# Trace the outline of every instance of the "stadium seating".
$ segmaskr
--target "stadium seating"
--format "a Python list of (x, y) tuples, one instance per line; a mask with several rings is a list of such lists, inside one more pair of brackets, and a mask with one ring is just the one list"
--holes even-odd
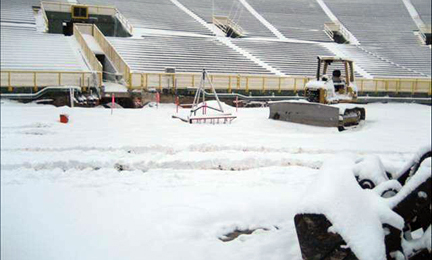
[(322, 9), (315, 0), (292, 0), (288, 1), (282, 0), (248, 0), (248, 3), (257, 11), (269, 22), (279, 30), (285, 37), (295, 39), (317, 41), (332, 41), (324, 32), (324, 23), (329, 21), (329, 19)]
[(430, 26), (432, 17), (431, 16), (431, 1), (429, 0), (411, 0), (412, 3), (416, 9), (424, 23), (429, 24)]
[(86, 0), (85, 4), (106, 5), (116, 6), (119, 10), (131, 23), (134, 27), (141, 28), (175, 31), (188, 32), (208, 35), (212, 35), (211, 31), (199, 23), (175, 5), (169, 0), (145, 0), (141, 1), (131, 0)]
[(162, 36), (147, 36), (140, 39), (120, 38), (108, 37), (109, 40), (134, 71), (145, 71), (164, 72), (164, 67), (175, 67), (177, 72), (200, 72), (203, 68), (207, 69), (210, 73), (232, 73), (255, 74), (269, 74), (270, 72), (213, 38), (203, 37)]
[(73, 37), (68, 37), (58, 34), (50, 34), (38, 32), (34, 27), (28, 27), (6, 26), (1, 25), (1, 70), (34, 70), (39, 71), (43, 70), (50, 71), (87, 71), (89, 70), (79, 52)]
[(259, 58), (273, 67), (278, 69), (287, 75), (306, 75), (311, 76), (315, 75), (316, 69), (316, 57), (319, 55), (333, 55), (332, 53), (318, 44), (297, 43), (279, 42), (264, 41), (242, 40), (234, 40), (235, 44)]
[(33, 13), (32, 6), (34, 5), (36, 6), (40, 4), (40, 1), (32, 0), (18, 0), (14, 1), (10, 0), (1, 0), (0, 17), (0, 21), (3, 22), (22, 23), (35, 24), (34, 14)]
[(429, 48), (421, 45), (418, 38), (414, 33), (418, 29), (408, 12), (402, 1), (383, 0), (378, 2), (371, 0), (354, 1), (336, 0), (324, 0), (338, 18), (356, 37), (360, 42), (364, 49), (396, 64), (419, 73), (423, 76), (431, 76), (431, 52)]
[(209, 23), (213, 22), (212, 21), (212, 15), (227, 16), (239, 25), (245, 32), (245, 37), (275, 37), (271, 31), (269, 30), (238, 1), (226, 0), (218, 0), (214, 1), (208, 0), (197, 1), (193, 0), (180, 0), (180, 2), (196, 14)]

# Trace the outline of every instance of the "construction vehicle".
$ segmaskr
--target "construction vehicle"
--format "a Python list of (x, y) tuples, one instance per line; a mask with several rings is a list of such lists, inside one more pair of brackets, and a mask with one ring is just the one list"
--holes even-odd
[[(369, 185), (365, 186), (362, 178), (357, 176), (351, 180), (357, 180), (358, 184), (363, 190), (368, 188), (376, 196), (375, 200), (379, 203), (383, 202), (387, 204), (390, 212), (402, 221), (399, 227), (392, 226), (381, 219), (376, 228), (383, 228), (377, 234), (384, 234), (378, 240), (374, 240), (367, 236), (363, 237), (361, 243), (375, 242), (374, 246), (382, 246), (382, 255), (378, 259), (397, 260), (422, 260), (431, 259), (431, 212), (432, 208), (431, 199), (431, 191), (432, 187), (430, 171), (430, 162), (426, 162), (432, 154), (430, 145), (419, 150), (412, 160), (395, 173), (385, 171), (385, 178), (379, 178), (379, 182), (368, 179)], [(314, 212), (297, 214), (294, 219), (297, 234), (302, 254), (302, 260), (379, 260), (366, 256), (370, 246), (362, 251), (358, 251), (359, 241), (352, 238), (359, 233), (344, 230), (343, 234), (333, 228), (343, 223), (349, 229), (358, 231), (353, 225), (366, 229), (371, 227), (371, 223), (359, 216), (355, 216), (354, 219), (335, 218), (334, 213), (330, 213), (327, 207)], [(353, 204), (343, 208), (349, 212), (355, 210), (359, 205)], [(359, 192), (366, 197), (370, 192)], [(377, 169), (371, 175), (376, 175)], [(370, 204), (367, 208), (374, 208)], [(425, 167), (420, 171), (420, 167)]]
[[(327, 127), (337, 127), (341, 131), (349, 126), (358, 125), (360, 121), (365, 120), (366, 114), (365, 109), (351, 104), (340, 104), (343, 103), (352, 103), (356, 102), (357, 96), (357, 88), (354, 82), (355, 78), (354, 76), (353, 61), (342, 57), (326, 56), (318, 56), (318, 63), (316, 79), (308, 82), (305, 87), (305, 91), (306, 101), (279, 101), (269, 103), (270, 111), (270, 118), (278, 120), (311, 125)], [(332, 74), (332, 79), (327, 74), (331, 65), (341, 65), (336, 67)], [(338, 67), (344, 70), (343, 75)]]

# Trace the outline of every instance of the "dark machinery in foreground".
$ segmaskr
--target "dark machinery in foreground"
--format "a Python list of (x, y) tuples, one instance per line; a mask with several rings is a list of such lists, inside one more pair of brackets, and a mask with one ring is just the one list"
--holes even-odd
[[(432, 185), (430, 176), (421, 182), (416, 181), (412, 183), (408, 183), (417, 172), (420, 166), (425, 159), (430, 158), (432, 153), (430, 147), (422, 151), (410, 162), (406, 166), (402, 168), (394, 179), (397, 180), (399, 188), (388, 187), (381, 193), (381, 197), (387, 198), (398, 195), (405, 185), (410, 184), (409, 192), (401, 193), (402, 199), (391, 209), (404, 219), (404, 230), (400, 230), (384, 223), (383, 227), (385, 236), (386, 256), (388, 260), (427, 260), (431, 259), (430, 237), (431, 221), (431, 191)], [(333, 226), (324, 214), (297, 214), (294, 220), (303, 258), (305, 260), (354, 260), (358, 259), (347, 245), (343, 238), (339, 234), (329, 232), (329, 227)], [(356, 178), (363, 189), (368, 188), (372, 188), (378, 185), (371, 180)], [(421, 238), (413, 238), (413, 233), (419, 231), (423, 234)], [(387, 179), (390, 180), (394, 174), (387, 173)], [(422, 242), (424, 238), (429, 239), (428, 243)]]
[[(354, 103), (357, 98), (357, 88), (354, 83), (355, 77), (354, 78), (353, 60), (330, 56), (318, 56), (318, 64), (316, 80), (312, 80), (307, 83), (305, 89), (305, 95), (308, 102), (288, 101), (269, 102), (270, 112), (270, 118), (278, 120), (282, 120), (297, 123), (327, 127), (337, 127), (341, 132), (346, 127), (359, 124), (361, 120), (365, 120), (366, 114), (365, 108), (346, 104), (343, 105), (339, 103)], [(329, 66), (333, 64), (341, 64), (344, 71), (343, 75), (339, 69), (335, 69), (332, 74), (332, 79), (327, 74)]]

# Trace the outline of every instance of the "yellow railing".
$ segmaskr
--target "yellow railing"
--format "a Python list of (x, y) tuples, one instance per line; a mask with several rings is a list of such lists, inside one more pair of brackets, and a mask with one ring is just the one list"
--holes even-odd
[[(220, 90), (233, 91), (273, 91), (277, 92), (286, 91), (293, 91), (294, 93), (304, 90), (306, 83), (315, 77), (295, 76), (286, 76), (282, 77), (276, 76), (269, 76), (230, 74), (211, 74), (211, 79), (215, 88)], [(410, 93), (414, 94), (425, 93), (431, 96), (431, 80), (426, 78), (378, 78), (374, 79), (357, 79), (356, 82), (359, 94), (375, 92), (396, 93)], [(133, 72), (130, 76), (131, 80), (129, 86), (132, 89), (147, 89), (151, 88), (162, 89), (171, 89), (173, 88), (182, 89), (198, 87), (201, 77), (201, 73), (145, 73)]]
[(131, 70), (129, 66), (123, 59), (111, 44), (97, 27), (97, 26), (93, 25), (94, 30), (93, 31), (93, 35), (95, 39), (98, 43), (107, 57), (108, 57), (113, 64), (117, 71), (122, 74), (124, 79), (127, 84), (127, 86), (131, 87), (131, 82), (130, 78), (131, 74), (130, 75)]
[(79, 86), (83, 88), (91, 87), (93, 84), (93, 80), (96, 80), (96, 86), (99, 87), (102, 85), (101, 78), (102, 72), (96, 72), (98, 75), (94, 78), (92, 72), (70, 71), (29, 71), (7, 70), (1, 70), (1, 87), (7, 87), (11, 90), (12, 88), (21, 87), (32, 87), (36, 90), (41, 87), (52, 86)]
[[(266, 76), (231, 74), (212, 74), (210, 77), (216, 90), (224, 90), (229, 92), (244, 91), (272, 91), (276, 92), (287, 91), (291, 91), (295, 92), (302, 91), (309, 80), (314, 79), (313, 77), (292, 76), (290, 77)], [(35, 89), (46, 86), (55, 85), (68, 85), (73, 86), (88, 87), (92, 85), (93, 77), (91, 72), (69, 71), (27, 71), (1, 70), (1, 87), (6, 87), (10, 88), (19, 87), (34, 87)], [(359, 79), (355, 81), (360, 95), (367, 93), (387, 93), (396, 94), (400, 93), (421, 94), (426, 94), (430, 96), (432, 91), (431, 80), (427, 78), (379, 78), (375, 79)], [(201, 78), (201, 73), (141, 73), (135, 72), (130, 74), (130, 80), (129, 88), (134, 89), (179, 89), (195, 88), (199, 86)], [(96, 84), (99, 88), (102, 84), (102, 73), (97, 71)]]
[[(89, 14), (115, 16), (122, 24), (131, 35), (133, 32), (133, 27), (130, 23), (120, 12), (116, 7), (112, 6), (89, 5), (85, 4), (81, 4), (79, 5), (88, 7)], [(41, 7), (47, 28), (49, 23), (46, 15), (46, 11), (59, 12), (66, 12), (70, 13), (72, 6), (77, 4), (61, 2), (55, 2), (41, 1)]]
[[(90, 66), (93, 71), (102, 72), (103, 70), (102, 64), (98, 60), (93, 52), (88, 45), (80, 31), (79, 26), (75, 25), (74, 26), (74, 35), (84, 53), (85, 56), (87, 60), (90, 64)], [(88, 26), (87, 24), (87, 27), (92, 27), (93, 25)]]

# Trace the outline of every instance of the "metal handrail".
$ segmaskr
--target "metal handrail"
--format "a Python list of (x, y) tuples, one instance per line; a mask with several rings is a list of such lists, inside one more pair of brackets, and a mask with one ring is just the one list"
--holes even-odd
[(84, 52), (85, 57), (86, 57), (89, 62), (92, 69), (93, 70), (98, 72), (102, 72), (103, 71), (103, 67), (102, 65), (96, 57), (95, 55), (88, 45), (79, 29), (79, 28), (80, 27), (75, 24), (74, 25), (74, 35), (78, 42), (81, 48)]

